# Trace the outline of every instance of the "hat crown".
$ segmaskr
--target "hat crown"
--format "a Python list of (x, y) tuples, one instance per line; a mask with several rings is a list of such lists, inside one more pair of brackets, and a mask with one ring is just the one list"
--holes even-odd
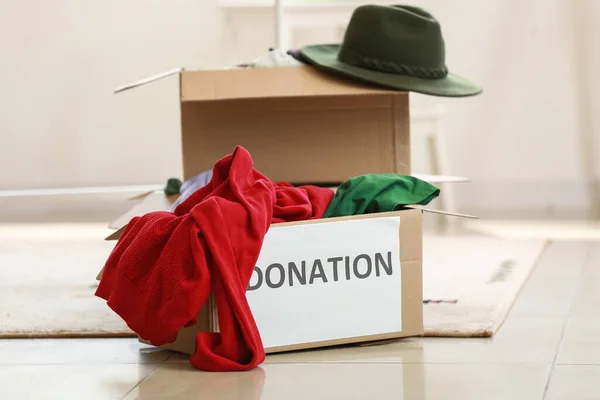
[(443, 78), (449, 73), (445, 61), (445, 46), (439, 22), (429, 13), (418, 7), (401, 5), (395, 6), (365, 5), (357, 8), (350, 19), (338, 57), (341, 62), (359, 67), (387, 73), (435, 79)]

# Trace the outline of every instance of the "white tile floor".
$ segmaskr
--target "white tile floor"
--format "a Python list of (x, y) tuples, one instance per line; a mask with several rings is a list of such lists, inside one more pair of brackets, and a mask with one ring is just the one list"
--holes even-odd
[(133, 339), (29, 340), (0, 340), (0, 399), (8, 399), (201, 399), (205, 400), (266, 399), (288, 400), (301, 399), (448, 399), (515, 400), (558, 399), (563, 400), (600, 399), (600, 250), (600, 243), (557, 242), (549, 246), (524, 288), (503, 327), (494, 339), (455, 339), (413, 338), (382, 346), (341, 348), (269, 356), (264, 364), (252, 371), (240, 373), (207, 373), (192, 369), (183, 356), (142, 345)]

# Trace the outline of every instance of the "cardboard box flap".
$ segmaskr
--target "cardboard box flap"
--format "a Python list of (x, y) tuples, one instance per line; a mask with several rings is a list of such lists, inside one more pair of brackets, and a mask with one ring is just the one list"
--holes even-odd
[(380, 88), (339, 78), (326, 74), (308, 66), (291, 67), (257, 68), (228, 70), (183, 71), (181, 75), (181, 101), (226, 100), (260, 98), (302, 97), (333, 96), (363, 95), (376, 94), (397, 94), (401, 92)]
[(145, 192), (128, 198), (128, 200), (142, 200), (153, 193), (157, 191), (156, 190), (152, 190), (152, 191)]
[(124, 85), (117, 87), (113, 92), (117, 93), (138, 87), (164, 78), (173, 75), (181, 73), (185, 69), (181, 68), (176, 68), (156, 74)]
[(471, 182), (471, 178), (459, 176), (432, 175), (426, 174), (411, 174), (415, 177), (432, 184), (455, 183), (460, 183)]
[(168, 211), (174, 203), (178, 197), (178, 195), (166, 195), (163, 190), (159, 190), (144, 194), (139, 196), (138, 200), (142, 200), (134, 206), (128, 211), (109, 224), (109, 228), (114, 229), (119, 229), (126, 225), (133, 217), (140, 216), (153, 211)]
[(125, 229), (127, 225), (124, 225), (124, 226), (112, 233), (103, 240), (108, 241), (118, 240), (122, 234)]
[(431, 213), (444, 215), (457, 217), (464, 218), (475, 219), (479, 219), (479, 217), (466, 214), (457, 213), (453, 212), (432, 209), (417, 205), (407, 205), (406, 208), (409, 208), (417, 210), (422, 210), (420, 211)]

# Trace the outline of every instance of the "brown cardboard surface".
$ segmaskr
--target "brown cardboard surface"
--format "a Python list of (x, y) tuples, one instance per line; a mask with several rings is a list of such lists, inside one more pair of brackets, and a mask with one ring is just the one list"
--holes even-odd
[(293, 183), (338, 184), (353, 176), (369, 173), (410, 173), (410, 142), (408, 112), (408, 94), (402, 93), (390, 95), (305, 97), (227, 100), (218, 102), (185, 102), (181, 104), (183, 164), (184, 179), (188, 179), (202, 171), (211, 169), (218, 160), (231, 152), (237, 145), (241, 145), (251, 153), (257, 169), (274, 181), (287, 181)]
[[(397, 212), (384, 213), (296, 222), (273, 225), (271, 229), (275, 229), (279, 226), (287, 226), (325, 223), (342, 220), (378, 218), (393, 215), (399, 215), (401, 220), (399, 236), (402, 276), (402, 308), (402, 331), (398, 332), (318, 342), (268, 348), (265, 349), (266, 353), (270, 354), (279, 352), (364, 342), (422, 335), (423, 331), (422, 284), (422, 210), (406, 210)], [(212, 297), (198, 315), (198, 324), (181, 330), (176, 341), (159, 347), (179, 352), (189, 354), (193, 353), (195, 348), (195, 333), (206, 331), (208, 326), (211, 331), (218, 331), (217, 313)]]

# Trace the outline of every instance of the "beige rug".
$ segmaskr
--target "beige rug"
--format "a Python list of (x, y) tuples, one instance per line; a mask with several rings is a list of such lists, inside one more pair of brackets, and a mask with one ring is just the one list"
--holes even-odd
[(500, 328), (520, 290), (536, 264), (546, 245), (546, 241), (537, 239), (508, 239), (480, 236), (425, 236), (423, 247), (423, 284), (425, 336), (476, 337), (490, 337)]
[(115, 244), (103, 241), (103, 237), (111, 232), (106, 225), (0, 225), (0, 329), (0, 337), (107, 337), (134, 336), (122, 320), (109, 309), (104, 301), (94, 296), (95, 277)]
[[(118, 316), (107, 307), (104, 301), (94, 296), (96, 276), (115, 243), (101, 240), (110, 232), (104, 225), (80, 225), (0, 225), (0, 337), (104, 337), (135, 336)], [(438, 237), (426, 236), (424, 240), (424, 305), (426, 336), (490, 336), (499, 328), (518, 292), (543, 250), (544, 241), (496, 239), (476, 236), (464, 237)]]

